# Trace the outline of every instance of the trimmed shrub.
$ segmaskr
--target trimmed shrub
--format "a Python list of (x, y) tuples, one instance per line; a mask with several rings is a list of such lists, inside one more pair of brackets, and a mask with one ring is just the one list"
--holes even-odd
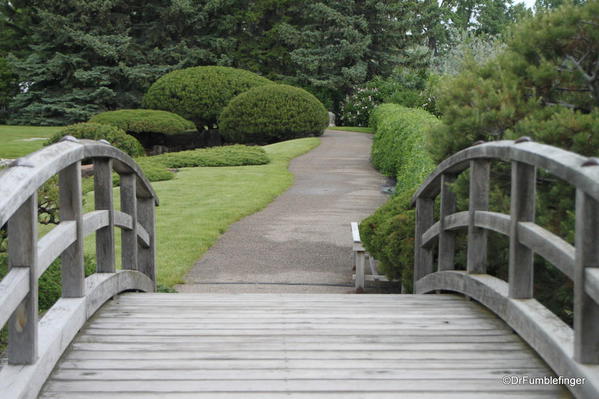
[(371, 156), (373, 165), (382, 173), (397, 179), (396, 191), (401, 192), (411, 189), (422, 183), (423, 181), (434, 168), (435, 164), (426, 149), (427, 138), (427, 130), (439, 125), (439, 121), (436, 117), (424, 110), (409, 108), (394, 104), (383, 104), (375, 109), (371, 117), (371, 125), (375, 131)]
[(234, 98), (223, 111), (220, 117), (220, 131), (226, 141), (240, 143), (265, 144), (297, 138), (312, 136), (321, 136), (328, 123), (328, 112), (316, 97), (302, 89), (286, 85), (269, 85), (248, 90)]
[(373, 214), (361, 222), (360, 231), (365, 247), (379, 262), (380, 269), (390, 278), (400, 280), (405, 290), (410, 293), (412, 286), (412, 276), (414, 244), (415, 213), (411, 206), (411, 198), (416, 189), (434, 169), (435, 165), (425, 146), (428, 129), (441, 123), (433, 115), (423, 110), (408, 108), (394, 104), (383, 104), (375, 109), (371, 116), (371, 125), (375, 131), (372, 153), (372, 162), (379, 171), (397, 179), (396, 194)]
[(167, 153), (155, 156), (143, 158), (137, 161), (146, 171), (146, 165), (161, 166), (165, 168), (206, 167), (237, 166), (268, 164), (270, 160), (263, 148), (259, 147), (239, 145), (230, 146), (214, 147), (174, 153)]
[(140, 109), (130, 109), (126, 110), (122, 110), (103, 112), (92, 117), (89, 122), (111, 125), (118, 127), (128, 133), (157, 133), (167, 135), (190, 133), (195, 132), (195, 126), (192, 122), (187, 120), (176, 114), (167, 111)]
[(200, 66), (173, 71), (161, 77), (150, 87), (143, 100), (144, 107), (154, 109), (164, 110), (173, 112), (193, 122), (198, 130), (214, 127), (221, 112), (231, 99), (251, 88), (272, 83), (270, 80), (248, 71), (228, 67), (212, 66)]
[(50, 138), (46, 143), (46, 146), (57, 142), (63, 137), (69, 135), (81, 139), (85, 139), (98, 140), (103, 139), (107, 141), (112, 145), (133, 157), (145, 155), (143, 148), (137, 139), (127, 134), (122, 130), (114, 126), (87, 122), (89, 123), (81, 123), (68, 126)]

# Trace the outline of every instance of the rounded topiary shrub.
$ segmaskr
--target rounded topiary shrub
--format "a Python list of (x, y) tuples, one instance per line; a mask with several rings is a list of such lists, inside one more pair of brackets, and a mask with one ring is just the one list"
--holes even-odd
[(89, 123), (80, 123), (68, 126), (54, 135), (47, 141), (46, 146), (57, 142), (63, 137), (69, 135), (81, 139), (99, 140), (103, 139), (107, 141), (113, 146), (119, 149), (133, 157), (145, 155), (144, 150), (138, 140), (127, 134), (122, 130), (114, 126), (87, 122)]
[(270, 80), (248, 71), (228, 67), (212, 66), (199, 66), (173, 71), (161, 77), (150, 87), (143, 100), (144, 107), (154, 109), (170, 111), (192, 121), (199, 130), (213, 127), (217, 122), (218, 117), (223, 109), (233, 97), (251, 88), (272, 83)]
[(223, 111), (219, 121), (220, 131), (226, 141), (240, 143), (266, 144), (295, 138), (321, 135), (328, 124), (328, 112), (320, 101), (313, 95), (302, 89), (286, 85), (269, 85), (262, 87), (251, 89), (234, 98)]
[(128, 133), (155, 133), (169, 135), (188, 133), (193, 133), (195, 130), (195, 125), (190, 121), (176, 114), (170, 112), (158, 110), (136, 109), (126, 109), (122, 110), (103, 112), (92, 117), (89, 122), (112, 125), (117, 127)]

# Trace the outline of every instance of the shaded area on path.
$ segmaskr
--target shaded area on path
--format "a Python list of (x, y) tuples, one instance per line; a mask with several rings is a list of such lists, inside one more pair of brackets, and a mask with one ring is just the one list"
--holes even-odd
[(372, 136), (364, 133), (342, 132), (327, 130), (321, 139), (321, 145), (314, 150), (293, 160), (289, 169), (295, 176), (295, 184), (264, 209), (234, 224), (204, 256), (186, 276), (186, 284), (177, 286), (177, 290), (183, 292), (350, 292), (352, 286), (350, 221), (361, 221), (386, 201), (387, 197), (380, 191), (388, 180), (372, 168), (369, 161)]

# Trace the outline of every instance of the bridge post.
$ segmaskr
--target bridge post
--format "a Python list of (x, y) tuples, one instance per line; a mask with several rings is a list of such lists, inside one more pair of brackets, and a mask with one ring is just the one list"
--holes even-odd
[(519, 222), (533, 222), (535, 217), (536, 181), (536, 167), (521, 162), (513, 161), (511, 175), (511, 211), (509, 263), (509, 297), (516, 299), (528, 299), (533, 297), (534, 252), (529, 248), (520, 243), (518, 235), (518, 228)]
[(16, 268), (29, 268), (29, 292), (10, 317), (8, 324), (8, 348), (7, 352), (9, 364), (18, 365), (24, 365), (36, 363), (38, 356), (38, 292), (37, 269), (37, 226), (38, 222), (37, 209), (37, 195), (35, 192), (13, 215), (8, 222), (8, 243), (9, 269)]
[(467, 260), (467, 269), (468, 273), (481, 274), (485, 274), (487, 267), (487, 230), (475, 226), (475, 215), (476, 211), (488, 211), (489, 195), (490, 165), (490, 161), (485, 159), (470, 160), (470, 179), (469, 202), (469, 216), (468, 237)]
[(139, 198), (137, 207), (138, 215), (138, 221), (147, 231), (149, 235), (149, 245), (147, 248), (143, 246), (138, 246), (138, 270), (146, 275), (155, 283), (156, 279), (155, 272), (155, 214), (154, 210), (155, 202), (154, 198)]
[(585, 292), (585, 284), (586, 270), (592, 268), (599, 268), (599, 245), (595, 242), (599, 236), (599, 203), (578, 188), (576, 196), (576, 210), (575, 257), (574, 300), (574, 359), (580, 363), (599, 364), (599, 305)]
[(137, 177), (133, 174), (122, 174), (120, 177), (120, 193), (121, 211), (130, 215), (132, 219), (132, 230), (127, 230), (123, 229), (121, 232), (121, 242), (122, 264), (123, 269), (138, 270), (138, 255), (137, 232), (137, 204), (136, 183)]
[(114, 234), (113, 188), (112, 179), (112, 160), (109, 158), (96, 158), (94, 161), (94, 184), (95, 206), (95, 210), (107, 210), (109, 213), (109, 225), (101, 229), (96, 232), (96, 250), (97, 272), (102, 273), (111, 273), (115, 272), (115, 257)]
[(433, 272), (433, 262), (432, 249), (422, 247), (422, 235), (434, 224), (434, 202), (432, 199), (422, 198), (417, 198), (416, 203), (416, 211), (415, 242), (415, 251), (414, 282), (418, 281), (421, 278)]
[(439, 230), (438, 259), (438, 269), (439, 271), (455, 269), (454, 261), (455, 249), (455, 233), (451, 231), (446, 230), (445, 225), (445, 217), (454, 213), (456, 209), (456, 197), (451, 188), (451, 184), (455, 181), (456, 175), (444, 174), (441, 177), (441, 190)]
[(61, 222), (74, 221), (76, 224), (76, 240), (61, 254), (62, 297), (67, 298), (79, 298), (85, 296), (85, 283), (83, 245), (82, 204), (81, 175), (81, 163), (78, 162), (63, 169), (59, 174), (59, 184), (60, 214)]

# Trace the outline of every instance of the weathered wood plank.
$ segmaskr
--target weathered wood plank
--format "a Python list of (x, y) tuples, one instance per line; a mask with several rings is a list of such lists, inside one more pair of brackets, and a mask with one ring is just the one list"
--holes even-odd
[(26, 297), (29, 291), (29, 272), (28, 268), (12, 268), (0, 282), (0, 326), (4, 326), (7, 320), (10, 318), (14, 311)]
[(96, 270), (100, 273), (113, 273), (115, 269), (114, 214), (112, 172), (113, 174), (112, 159), (108, 158), (94, 158), (94, 187), (95, 209), (108, 211), (108, 226), (99, 229), (96, 233)]
[(470, 160), (470, 176), (469, 209), (468, 243), (467, 254), (467, 269), (469, 273), (479, 274), (486, 273), (487, 259), (487, 230), (476, 226), (475, 217), (477, 211), (488, 211), (490, 172), (490, 160)]
[(446, 229), (446, 217), (454, 213), (456, 209), (456, 197), (451, 187), (457, 177), (455, 175), (443, 174), (441, 178), (441, 195), (440, 206), (439, 229), (438, 267), (438, 270), (451, 270), (455, 268), (454, 262), (455, 248), (455, 234), (453, 231)]
[(511, 209), (510, 213), (511, 219), (510, 233), (509, 266), (509, 297), (516, 299), (527, 299), (532, 298), (533, 292), (534, 252), (520, 242), (518, 226), (520, 222), (534, 222), (536, 198), (536, 169), (534, 166), (519, 162), (512, 162), (511, 195)]
[(121, 211), (131, 216), (131, 230), (125, 230), (121, 232), (121, 252), (122, 264), (124, 269), (137, 270), (138, 264), (137, 222), (137, 209), (136, 178), (134, 174), (120, 175), (120, 197)]
[[(62, 298), (78, 298), (84, 296), (84, 281), (83, 236), (82, 213), (81, 167), (81, 163), (77, 162), (64, 169), (59, 173), (59, 183), (60, 217), (61, 221), (71, 221), (75, 222), (75, 239), (69, 247), (62, 252), (61, 257), (62, 293)], [(70, 238), (63, 240), (60, 236), (63, 244), (69, 243)]]
[(599, 270), (599, 246), (596, 241), (599, 236), (599, 202), (592, 198), (581, 190), (577, 190), (576, 199), (576, 231), (575, 235), (576, 247), (576, 261), (574, 285), (574, 358), (580, 363), (599, 364), (599, 303), (595, 302), (588, 294), (585, 289), (586, 281), (586, 270)]
[(423, 235), (434, 223), (434, 200), (420, 198), (416, 200), (416, 216), (415, 237), (414, 248), (415, 246), (414, 269), (414, 281), (416, 281), (428, 274), (433, 272), (433, 258), (432, 249), (423, 247)]
[(16, 269), (23, 269), (27, 272), (28, 280), (28, 291), (24, 298), (11, 313), (8, 323), (8, 345), (7, 352), (8, 362), (12, 365), (25, 365), (34, 363), (38, 357), (38, 293), (37, 270), (37, 196), (35, 193), (22, 204), (8, 221), (8, 264), (9, 272)]
[(154, 208), (155, 204), (153, 199), (147, 199), (139, 198), (137, 205), (137, 217), (138, 223), (149, 233), (148, 247), (142, 246), (143, 245), (138, 246), (138, 265), (137, 270), (147, 275), (151, 280), (155, 281), (156, 272), (155, 269), (156, 265), (155, 242), (155, 215)]

